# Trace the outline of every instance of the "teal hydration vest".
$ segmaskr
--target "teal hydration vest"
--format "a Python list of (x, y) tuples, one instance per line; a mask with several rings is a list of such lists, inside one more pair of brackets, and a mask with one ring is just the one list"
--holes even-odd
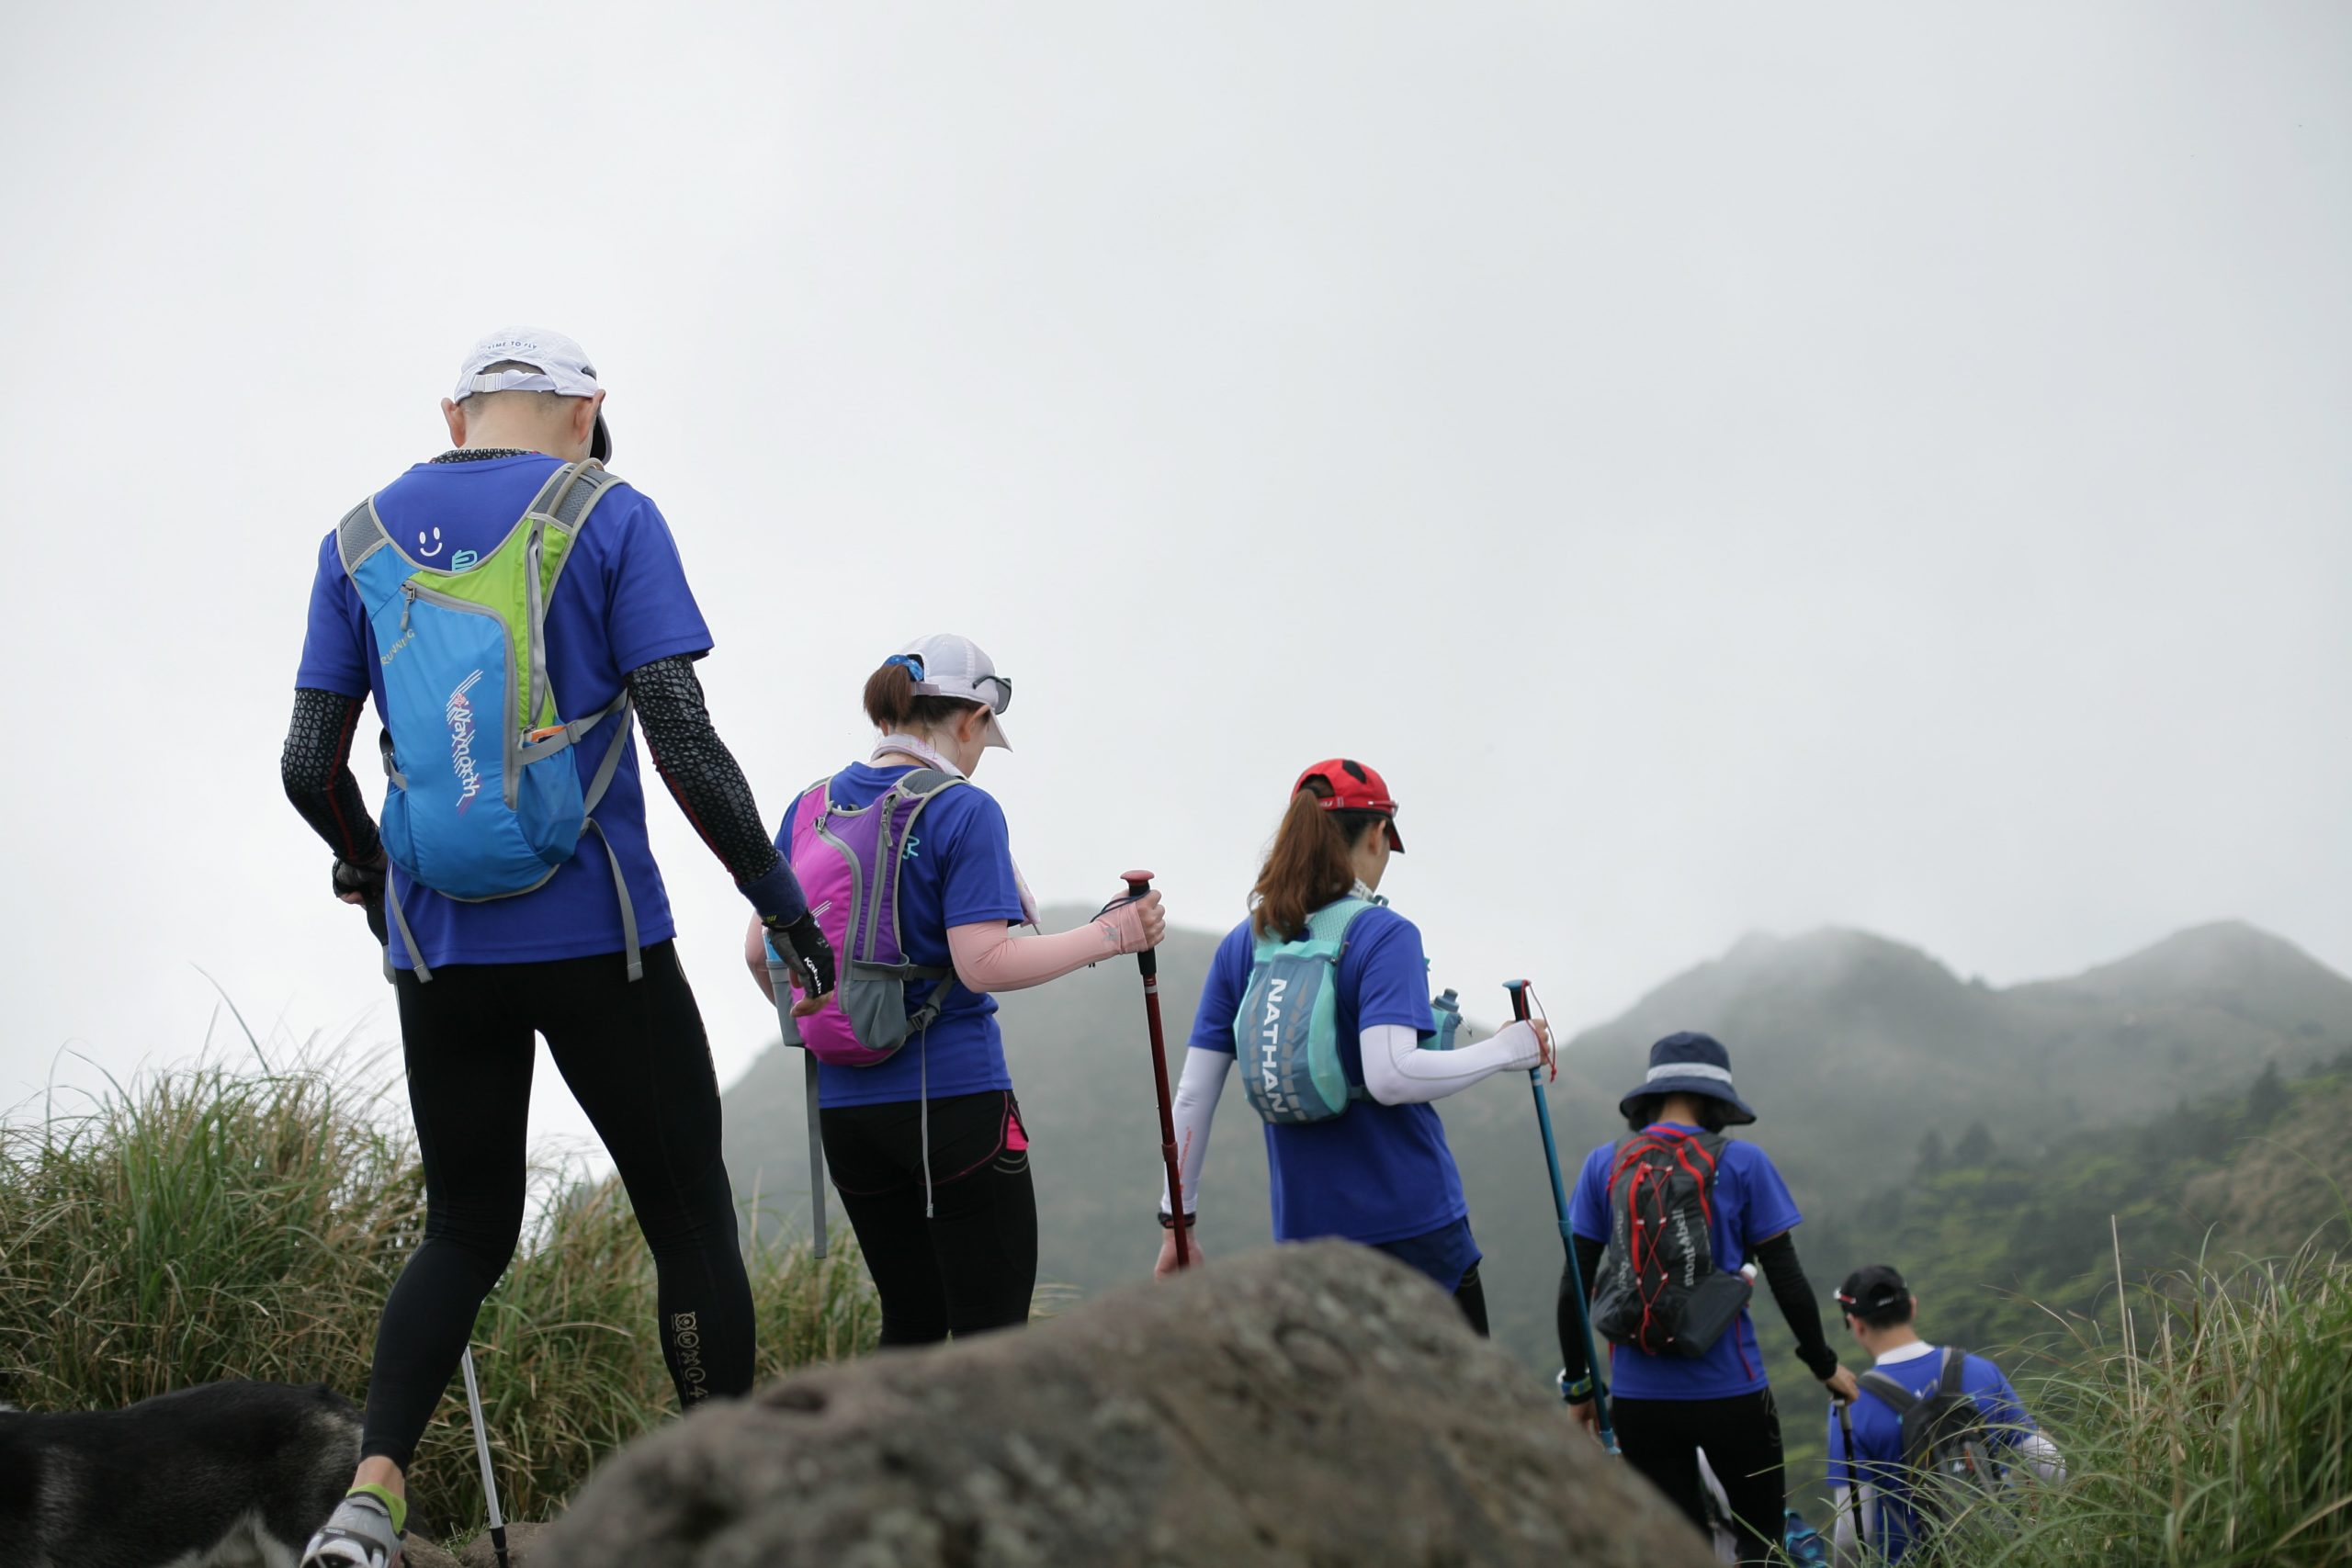
[[(1351, 1100), (1370, 1098), (1363, 1086), (1349, 1080), (1340, 1055), (1337, 1016), (1339, 966), (1354, 919), (1382, 902), (1347, 897), (1312, 913), (1299, 937), (1288, 941), (1270, 933), (1256, 940), (1251, 970), (1232, 1027), (1246, 1094), (1253, 1110), (1269, 1123), (1302, 1123), (1331, 1120), (1345, 1111)], [(1459, 1016), (1450, 993), (1432, 1006), (1430, 1034), (1423, 1049), (1453, 1049)]]

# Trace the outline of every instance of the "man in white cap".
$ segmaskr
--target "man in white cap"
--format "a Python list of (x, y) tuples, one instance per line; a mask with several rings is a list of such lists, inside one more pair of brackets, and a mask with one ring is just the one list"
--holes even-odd
[[(412, 468), (352, 512), (321, 546), (282, 774), (288, 796), (334, 852), (336, 896), (367, 908), (391, 968), (429, 1210), (424, 1237), (391, 1292), (378, 1331), (355, 1487), (306, 1550), (304, 1568), (391, 1568), (400, 1561), (406, 1466), (469, 1342), (479, 1306), (511, 1258), (525, 1213), (526, 1115), (536, 1033), (541, 1035), (626, 1184), (658, 1269), (660, 1345), (684, 1404), (749, 1391), (753, 1371), (753, 1311), (721, 1148), (718, 1090), (698, 1010), (674, 952), (673, 923), (648, 839), (631, 715), (673, 795), (731, 874), (811, 997), (831, 989), (833, 959), (730, 754), (713, 730), (692, 665), (712, 648), (667, 523), (650, 499), (600, 468), (613, 448), (595, 367), (575, 342), (556, 333), (510, 328), (476, 344), (443, 407), (451, 449)], [(351, 741), (371, 698), (385, 726), (386, 825), (381, 838), (347, 765)], [(521, 876), (488, 885), (433, 845), (512, 842), (523, 856)], [(559, 843), (532, 840), (532, 808), (552, 791)], [(481, 837), (492, 822), (522, 825), (503, 839)]]

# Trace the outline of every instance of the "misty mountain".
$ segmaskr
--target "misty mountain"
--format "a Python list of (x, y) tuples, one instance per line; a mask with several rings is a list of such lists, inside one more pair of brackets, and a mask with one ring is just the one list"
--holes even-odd
[[(2027, 1158), (2072, 1128), (2143, 1122), (2189, 1100), (2240, 1091), (2267, 1064), (2298, 1073), (2352, 1046), (2352, 982), (2271, 934), (2229, 923), (2201, 927), (2072, 978), (1996, 988), (1960, 976), (1920, 950), (1856, 931), (1826, 930), (1786, 939), (1754, 936), (1652, 989), (1623, 1014), (1571, 1039), (1549, 1094), (1567, 1166), (1618, 1131), (1615, 1099), (1641, 1079), (1650, 1041), (1679, 1029), (1707, 1029), (1731, 1046), (1738, 1086), (1760, 1116), (1745, 1133), (1770, 1151), (1809, 1215), (1840, 1218), (1911, 1174), (1928, 1134), (1957, 1147), (1977, 1124), (2003, 1154)], [(1000, 1000), (1008, 1055), (1033, 1139), (1041, 1224), (1041, 1279), (1091, 1292), (1142, 1274), (1156, 1251), (1159, 1168), (1148, 1050), (1134, 961), (1124, 958)], [(1548, 1361), (1559, 1246), (1526, 1080), (1506, 1074), (1440, 1106), (1466, 1186), (1498, 1337), (1534, 1362)], [(739, 1189), (786, 1224), (806, 1224), (807, 1171), (798, 1054), (772, 1047), (727, 1095), (727, 1156)], [(1204, 1189), (1202, 1237), (1212, 1257), (1269, 1240), (1261, 1129), (1230, 1084), (1216, 1123)], [(1172, 1075), (1216, 937), (1172, 928), (1159, 958)], [(1083, 920), (1089, 910), (1049, 910), (1048, 930)]]

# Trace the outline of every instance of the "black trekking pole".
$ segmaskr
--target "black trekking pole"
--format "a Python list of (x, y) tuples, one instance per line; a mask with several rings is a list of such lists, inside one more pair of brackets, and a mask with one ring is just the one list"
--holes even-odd
[[(1162, 1156), (1170, 1198), (1176, 1264), (1180, 1270), (1190, 1266), (1190, 1250), (1182, 1206), (1180, 1162), (1176, 1145), (1157, 978), (1155, 950), (1147, 946), (1136, 954), (1141, 974), (1155, 1080)], [(1131, 901), (1150, 892), (1150, 871), (1130, 871), (1124, 877)]]
[(791, 973), (771, 940), (763, 940), (766, 967), (778, 1020), (782, 1044), (800, 1046), (804, 1054), (804, 1096), (808, 1123), (813, 1234), (812, 1257), (820, 1260), (828, 1257), (827, 1212), (820, 1120), (819, 1063), (800, 1034), (795, 1020)]
[(475, 1438), (480, 1468), (486, 1498), (489, 1529), (497, 1568), (509, 1568), (508, 1545), (495, 1480), (473, 1359), (469, 1345), (461, 1358), (461, 1368)]
[(1869, 1551), (1866, 1517), (1863, 1507), (1860, 1478), (1855, 1452), (1849, 1404), (1832, 1396), (1839, 1427), (1845, 1467), (1853, 1511), (1856, 1539), (1862, 1559), (1867, 1562)]
[[(1568, 1204), (1562, 1179), (1541, 1063), (1529, 1072), (1555, 1209), (1556, 1221), (1566, 1258), (1566, 1271), (1592, 1388), (1596, 1434), (1607, 1452), (1615, 1456), (1621, 1452), (1609, 1416), (1605, 1381), (1594, 1353), (1588, 1299), (1577, 1258)], [(1529, 980), (1506, 981), (1516, 1021), (1530, 1021)]]

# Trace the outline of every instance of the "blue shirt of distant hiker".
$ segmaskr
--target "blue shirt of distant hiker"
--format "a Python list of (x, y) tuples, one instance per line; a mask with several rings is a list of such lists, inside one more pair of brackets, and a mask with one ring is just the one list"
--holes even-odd
[[(1265, 1123), (1274, 1236), (1283, 1242), (1337, 1236), (1369, 1245), (1396, 1243), (1466, 1221), (1467, 1201), (1437, 1112), (1428, 1104), (1386, 1105), (1358, 1100), (1338, 1117), (1314, 1123)], [(1433, 1032), (1423, 947), (1417, 927), (1390, 908), (1374, 908), (1355, 918), (1338, 967), (1337, 1021), (1340, 1059), (1351, 1085), (1363, 1083), (1359, 1033), (1363, 1028), (1402, 1024), (1427, 1037)], [(1246, 919), (1220, 942), (1209, 969), (1189, 1043), (1195, 1048), (1235, 1054), (1234, 1024), (1253, 967), (1255, 931)], [(1464, 1224), (1442, 1260), (1407, 1256), (1406, 1260), (1440, 1278), (1449, 1269), (1455, 1280), (1478, 1256)]]
[[(1648, 1354), (1629, 1347), (1611, 1345), (1611, 1388), (1620, 1398), (1693, 1401), (1730, 1397), (1760, 1391), (1769, 1384), (1750, 1314), (1744, 1307), (1735, 1326), (1702, 1358)], [(1773, 1164), (1758, 1145), (1735, 1139), (1725, 1143), (1719, 1158), (1710, 1235), (1714, 1260), (1720, 1269), (1737, 1271), (1758, 1246), (1800, 1224), (1802, 1215)], [(1611, 1227), (1609, 1179), (1617, 1146), (1613, 1142), (1595, 1149), (1582, 1165), (1571, 1200), (1571, 1227), (1577, 1235), (1605, 1242)], [(1696, 1134), (1702, 1129), (1672, 1123), (1657, 1124)]]
[[(968, 782), (935, 795), (916, 820), (915, 835), (899, 863), (898, 912), (901, 942), (909, 962), (928, 967), (954, 967), (946, 931), (957, 925), (1021, 921), (1021, 889), (1010, 852), (1008, 824), (1000, 804)], [(900, 1102), (1011, 1089), (994, 998), (950, 983), (940, 1015), (921, 1038), (910, 1040), (883, 1062), (865, 1066), (820, 1064), (820, 1100), (824, 1108)], [(877, 767), (860, 761), (835, 774), (829, 786), (833, 802), (853, 809), (869, 807), (895, 782), (915, 770), (910, 766)], [(778, 851), (789, 854), (789, 807), (777, 835)], [(919, 998), (937, 982), (924, 981), (909, 987), (910, 998)]]
[[(1899, 1561), (1918, 1533), (1919, 1522), (1909, 1503), (1909, 1491), (1902, 1469), (1901, 1415), (1865, 1387), (1848, 1415), (1853, 1427), (1854, 1450), (1850, 1465), (1834, 1405), (1828, 1416), (1828, 1479), (1832, 1487), (1849, 1486), (1857, 1479), (1878, 1491), (1877, 1508), (1868, 1518), (1870, 1546), (1880, 1559)], [(1974, 1355), (1965, 1355), (1961, 1384), (1984, 1414), (1991, 1437), (2014, 1448), (2036, 1428), (2007, 1379), (1993, 1362)], [(1942, 1375), (1941, 1348), (1922, 1342), (1897, 1348), (1878, 1359), (1873, 1369), (1923, 1397), (1933, 1390)]]
[[(668, 525), (651, 500), (622, 483), (599, 502), (575, 543), (547, 608), (547, 643), (551, 683), (565, 719), (594, 714), (618, 697), (627, 672), (662, 658), (702, 655), (712, 647)], [(610, 862), (591, 839), (535, 892), (487, 902), (463, 903), (414, 886), (395, 870), (392, 887), (429, 965), (551, 960), (621, 952), (626, 944)], [(493, 549), (512, 532), (559, 460), (528, 455), (469, 462), (416, 465), (376, 495), (377, 513), (397, 544), (416, 560), (448, 570)], [(344, 570), (332, 529), (321, 545), (297, 686), (374, 700), (380, 717), (386, 705), (380, 659), (362, 602)], [(594, 815), (628, 886), (641, 943), (654, 943), (674, 935), (673, 918), (648, 840), (642, 784), (633, 742)], [(614, 742), (619, 727), (608, 720), (572, 751), (584, 784)], [(397, 925), (390, 931), (390, 961), (401, 969), (413, 966)]]

